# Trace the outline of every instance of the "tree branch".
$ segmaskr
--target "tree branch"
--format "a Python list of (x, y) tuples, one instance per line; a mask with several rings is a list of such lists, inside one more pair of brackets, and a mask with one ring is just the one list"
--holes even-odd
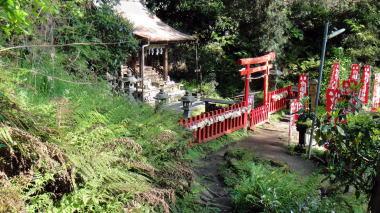
[(16, 49), (27, 48), (35, 48), (33, 47), (40, 48), (45, 48), (56, 47), (75, 46), (86, 46), (105, 45), (113, 45), (129, 43), (126, 41), (123, 42), (109, 42), (91, 43), (78, 43), (60, 44), (52, 44), (34, 45), (25, 45), (9, 47), (5, 48), (0, 50), (0, 52), (3, 52)]

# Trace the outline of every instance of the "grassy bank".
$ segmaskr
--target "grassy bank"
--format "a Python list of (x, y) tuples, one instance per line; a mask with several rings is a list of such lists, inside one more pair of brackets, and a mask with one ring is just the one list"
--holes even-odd
[(59, 63), (51, 61), (37, 67), (22, 66), (3, 60), (0, 72), (0, 154), (0, 212), (18, 212), (22, 211), (39, 212), (133, 212), (156, 211), (169, 212), (170, 205), (175, 202), (175, 197), (188, 192), (192, 173), (183, 160), (182, 154), (190, 139), (189, 135), (177, 124), (178, 115), (167, 111), (156, 113), (150, 106), (139, 103), (134, 104), (129, 102), (126, 97), (111, 94), (106, 83), (91, 77), (84, 78), (67, 73)]

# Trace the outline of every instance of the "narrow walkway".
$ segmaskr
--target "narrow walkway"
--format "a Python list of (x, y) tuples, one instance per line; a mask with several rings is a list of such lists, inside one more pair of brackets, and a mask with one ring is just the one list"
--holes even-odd
[[(265, 159), (272, 160), (278, 162), (286, 163), (292, 171), (305, 175), (311, 174), (317, 168), (313, 162), (297, 156), (290, 155), (287, 148), (288, 132), (288, 123), (284, 122), (277, 122), (279, 123), (268, 124), (264, 125), (255, 131), (254, 135), (232, 144), (229, 148), (235, 148), (239, 147), (248, 149), (252, 151), (257, 157)], [(294, 137), (298, 132), (293, 128), (293, 138), (292, 142), (295, 144), (298, 143), (298, 137)]]
[[(227, 150), (238, 148), (245, 148), (252, 151), (257, 157), (284, 163), (288, 165), (291, 171), (293, 171), (305, 175), (311, 174), (316, 168), (313, 162), (304, 159), (298, 156), (293, 156), (288, 153), (287, 146), (288, 124), (287, 122), (279, 122), (271, 124), (266, 124), (256, 129), (254, 135), (246, 138), (240, 141), (234, 142), (213, 153), (210, 153), (206, 158), (195, 161), (195, 163), (200, 166), (194, 169), (197, 177), (201, 179), (201, 184), (206, 187), (205, 191), (201, 192), (201, 204), (215, 207), (220, 209), (220, 212), (232, 212), (233, 208), (233, 204), (228, 193), (225, 185), (218, 171), (221, 165), (225, 162), (223, 157)], [(293, 136), (297, 133), (294, 128), (294, 132)], [(293, 142), (295, 143), (295, 137), (293, 137)]]
[[(175, 111), (179, 113), (183, 113), (182, 104), (182, 102), (178, 101), (179, 102), (174, 102), (167, 105), (167, 109), (168, 108)], [(203, 107), (204, 109), (204, 102), (198, 100), (194, 102), (192, 106), (192, 111), (196, 110)]]

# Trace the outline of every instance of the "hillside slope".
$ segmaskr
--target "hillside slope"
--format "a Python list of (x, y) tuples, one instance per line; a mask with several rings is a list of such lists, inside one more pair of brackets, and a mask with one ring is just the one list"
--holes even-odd
[[(56, 63), (54, 70), (30, 69), (18, 67), (10, 62), (3, 61), (0, 72), (0, 202), (0, 212), (18, 212), (22, 211), (39, 212), (123, 212), (140, 212), (155, 208), (168, 213), (170, 203), (174, 202), (175, 194), (185, 193), (189, 188), (188, 184), (192, 177), (192, 173), (181, 161), (182, 151), (189, 139), (177, 123), (178, 115), (168, 112), (155, 113), (151, 106), (143, 104), (132, 104), (123, 96), (118, 96), (110, 93), (105, 82), (97, 80), (85, 79), (70, 75)], [(53, 62), (44, 64), (53, 66)]]

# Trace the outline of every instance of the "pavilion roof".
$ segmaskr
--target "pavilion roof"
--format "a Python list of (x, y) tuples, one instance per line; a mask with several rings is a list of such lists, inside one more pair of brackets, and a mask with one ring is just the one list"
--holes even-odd
[(120, 0), (120, 4), (115, 7), (116, 11), (123, 17), (129, 21), (135, 27), (133, 32), (136, 36), (144, 38), (152, 42), (166, 42), (185, 41), (189, 41), (194, 40), (194, 37), (183, 33), (173, 28), (164, 22), (148, 10), (146, 6), (142, 4), (140, 0)]

